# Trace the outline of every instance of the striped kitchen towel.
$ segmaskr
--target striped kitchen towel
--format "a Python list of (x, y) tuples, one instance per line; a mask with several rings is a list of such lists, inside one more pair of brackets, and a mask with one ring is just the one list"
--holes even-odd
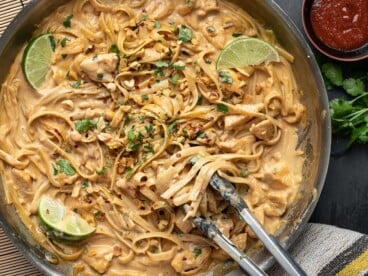
[[(304, 231), (296, 241), (289, 251), (294, 258), (302, 267), (306, 271), (307, 275), (316, 275), (327, 276), (331, 275), (346, 276), (358, 276), (368, 275), (368, 236), (360, 233), (332, 226), (317, 224), (308, 224)], [(286, 275), (284, 271), (276, 264), (273, 268), (268, 271), (268, 274), (277, 276), (282, 275)]]

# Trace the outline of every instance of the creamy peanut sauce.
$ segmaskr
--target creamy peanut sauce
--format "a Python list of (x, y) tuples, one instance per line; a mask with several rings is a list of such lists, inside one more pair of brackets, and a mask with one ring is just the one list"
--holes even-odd
[[(282, 226), (284, 214), (295, 200), (302, 180), (303, 152), (297, 150), (297, 129), (304, 117), (304, 108), (299, 101), (299, 92), (290, 64), (292, 57), (278, 45), (273, 35), (244, 11), (223, 1), (173, 1), (169, 0), (137, 1), (77, 0), (62, 6), (39, 25), (34, 36), (49, 32), (57, 42), (52, 65), (42, 89), (32, 89), (25, 79), (21, 67), (22, 51), (17, 57), (1, 90), (0, 137), (0, 154), (2, 175), (8, 203), (14, 204), (21, 218), (35, 239), (62, 262), (70, 262), (76, 275), (149, 275), (196, 274), (207, 271), (229, 257), (192, 226), (192, 216), (209, 217), (242, 250), (247, 249), (247, 240), (256, 238), (235, 212), (207, 183), (215, 171), (236, 186), (255, 216), (270, 233), (274, 233)], [(70, 245), (49, 239), (40, 224), (37, 212), (39, 197), (45, 193), (79, 214), (90, 224), (96, 227), (96, 231), (84, 241)], [(234, 34), (260, 38), (280, 49), (280, 62), (273, 62), (247, 68), (216, 71), (216, 59), (227, 43), (235, 39)], [(76, 172), (71, 175), (66, 174), (57, 165), (60, 160), (67, 162)], [(189, 211), (184, 213), (183, 204), (189, 205)], [(63, 24), (69, 16), (70, 28)]]

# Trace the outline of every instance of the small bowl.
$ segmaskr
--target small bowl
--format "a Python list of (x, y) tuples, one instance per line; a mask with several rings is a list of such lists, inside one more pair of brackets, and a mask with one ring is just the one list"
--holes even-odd
[(356, 61), (366, 59), (368, 58), (368, 43), (361, 47), (357, 49), (351, 50), (340, 50), (334, 49), (329, 47), (325, 44), (318, 38), (314, 32), (311, 21), (311, 17), (310, 17), (312, 5), (315, 0), (303, 0), (302, 7), (302, 22), (305, 33), (310, 42), (318, 51), (327, 56), (331, 58), (336, 60), (349, 62), (350, 61)]

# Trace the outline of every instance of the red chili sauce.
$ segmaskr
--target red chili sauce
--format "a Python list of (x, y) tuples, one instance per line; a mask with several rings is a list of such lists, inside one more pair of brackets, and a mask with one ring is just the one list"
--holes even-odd
[(339, 50), (353, 50), (359, 48), (368, 43), (368, 0), (315, 0), (311, 9), (311, 21), (313, 29), (317, 37), (325, 44), (331, 48)]

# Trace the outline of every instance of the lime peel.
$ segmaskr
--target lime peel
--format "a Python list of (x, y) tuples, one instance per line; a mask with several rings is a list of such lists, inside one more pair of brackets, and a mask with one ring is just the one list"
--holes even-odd
[(277, 62), (281, 61), (279, 55), (276, 49), (272, 45), (265, 41), (257, 38), (250, 38), (240, 38), (233, 41), (228, 44), (221, 52), (217, 60), (216, 67), (217, 70), (233, 68), (242, 68), (254, 65), (258, 65), (264, 62), (270, 62), (272, 61)]
[(82, 218), (79, 214), (67, 209), (63, 204), (57, 200), (45, 195), (41, 197), (38, 208), (38, 214), (44, 228), (44, 229), (49, 237), (57, 240), (64, 241), (78, 241), (82, 240), (86, 238), (95, 231), (95, 228), (88, 224), (86, 220)]
[(37, 89), (41, 88), (44, 82), (45, 82), (46, 76), (50, 69), (52, 62), (53, 53), (54, 51), (52, 43), (53, 36), (50, 34), (43, 34), (32, 39), (27, 46), (24, 51), (22, 62), (22, 68), (26, 79), (32, 87)]

